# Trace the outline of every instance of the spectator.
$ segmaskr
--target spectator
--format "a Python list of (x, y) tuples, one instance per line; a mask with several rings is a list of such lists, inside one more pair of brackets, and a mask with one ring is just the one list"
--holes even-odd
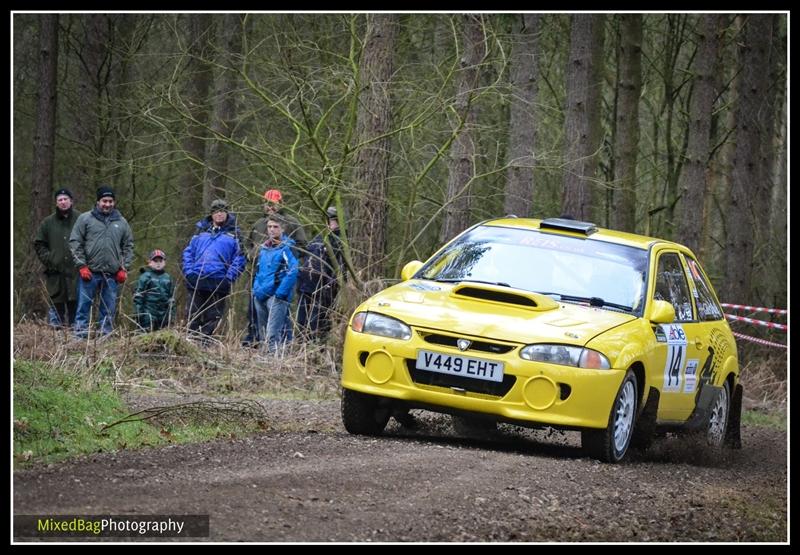
[(148, 255), (148, 266), (140, 269), (141, 273), (133, 299), (136, 312), (136, 322), (143, 331), (154, 331), (169, 326), (175, 319), (174, 282), (170, 274), (164, 270), (166, 256), (162, 250), (156, 248)]
[[(262, 244), (268, 239), (267, 223), (270, 216), (277, 215), (283, 222), (284, 233), (294, 241), (293, 253), (297, 259), (302, 260), (307, 241), (305, 231), (297, 219), (287, 213), (282, 204), (284, 195), (277, 189), (269, 189), (264, 194), (263, 212), (265, 216), (257, 221), (250, 233), (247, 240), (248, 256), (252, 271), (251, 288), (258, 270), (258, 253)], [(251, 293), (248, 305), (248, 328), (247, 333), (242, 343), (243, 346), (257, 346), (262, 339), (259, 334), (253, 298)], [(283, 335), (285, 340), (291, 341), (291, 333), (290, 318), (285, 318)]]
[(70, 235), (69, 243), (75, 265), (79, 268), (80, 280), (78, 284), (78, 301), (75, 320), (75, 335), (84, 338), (88, 336), (91, 312), (94, 299), (99, 290), (100, 296), (99, 316), (101, 331), (105, 336), (112, 332), (119, 286), (127, 280), (127, 270), (132, 263), (134, 242), (132, 232), (128, 223), (115, 206), (115, 193), (110, 187), (105, 185), (97, 188), (97, 202), (91, 212), (84, 213), (79, 216)]
[(55, 212), (43, 220), (34, 239), (34, 248), (39, 259), (44, 266), (44, 280), (50, 304), (48, 314), (48, 324), (54, 327), (65, 327), (74, 324), (77, 305), (78, 273), (69, 246), (70, 234), (80, 214), (73, 207), (73, 195), (69, 189), (61, 188), (54, 194), (56, 206)]
[[(336, 207), (329, 207), (327, 211), (328, 223), (327, 230), (314, 237), (308, 245), (308, 252), (300, 271), (298, 288), (299, 294), (297, 324), (309, 338), (323, 338), (331, 328), (331, 310), (338, 291), (337, 270), (343, 267), (342, 247)], [(335, 264), (329, 255), (332, 251), (336, 261)], [(330, 246), (330, 252), (326, 244), (326, 237)]]
[(221, 199), (216, 199), (211, 204), (211, 214), (196, 224), (197, 231), (183, 252), (183, 270), (189, 295), (188, 310), (189, 329), (209, 336), (213, 335), (224, 313), (227, 298), (233, 284), (243, 271), (246, 263), (246, 258), (241, 246), (240, 234), (234, 214), (230, 213), (227, 203)]
[(260, 336), (270, 352), (274, 352), (283, 340), (282, 331), (284, 323), (287, 319), (298, 273), (298, 262), (292, 251), (295, 242), (283, 232), (283, 222), (277, 215), (269, 216), (267, 225), (268, 237), (259, 248), (258, 261), (258, 269), (253, 286), (253, 294)]

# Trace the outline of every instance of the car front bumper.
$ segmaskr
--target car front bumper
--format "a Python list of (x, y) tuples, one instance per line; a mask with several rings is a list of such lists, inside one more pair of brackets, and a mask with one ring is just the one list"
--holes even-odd
[[(520, 344), (503, 354), (470, 351), (462, 352), (453, 347), (428, 343), (416, 329), (409, 340), (399, 340), (355, 332), (348, 327), (344, 348), (341, 384), (343, 388), (436, 409), (481, 413), (510, 421), (566, 428), (605, 428), (608, 424), (611, 408), (626, 372), (620, 369), (594, 370), (523, 360), (519, 355)], [(415, 369), (418, 350), (424, 350), (459, 356), (466, 356), (504, 363), (504, 384), (499, 384), (473, 378), (450, 379), (431, 372)], [(487, 341), (483, 338), (465, 337), (475, 341)]]

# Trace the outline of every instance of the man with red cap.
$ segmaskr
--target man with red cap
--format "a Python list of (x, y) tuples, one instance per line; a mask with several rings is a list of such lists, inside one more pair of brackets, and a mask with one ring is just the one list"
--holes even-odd
[[(247, 239), (248, 265), (251, 272), (251, 292), (248, 307), (248, 328), (246, 336), (242, 342), (243, 346), (256, 346), (264, 339), (260, 336), (252, 293), (252, 285), (258, 272), (258, 252), (262, 244), (269, 238), (268, 227), (268, 219), (273, 216), (278, 216), (283, 223), (283, 231), (286, 236), (294, 241), (293, 253), (296, 259), (302, 264), (302, 259), (306, 249), (307, 238), (303, 227), (297, 219), (286, 213), (283, 204), (283, 195), (278, 189), (269, 189), (263, 194), (264, 202), (263, 207), (264, 217), (256, 222)], [(291, 325), (291, 320), (287, 318), (282, 340), (290, 342), (292, 338)]]

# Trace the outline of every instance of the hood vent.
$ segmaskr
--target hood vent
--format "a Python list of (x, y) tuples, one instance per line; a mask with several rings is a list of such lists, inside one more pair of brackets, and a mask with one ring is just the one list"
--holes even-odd
[(455, 293), (459, 296), (469, 297), (484, 300), (535, 308), (538, 306), (534, 300), (525, 296), (520, 295), (508, 292), (504, 292), (476, 287), (468, 287), (460, 287)]

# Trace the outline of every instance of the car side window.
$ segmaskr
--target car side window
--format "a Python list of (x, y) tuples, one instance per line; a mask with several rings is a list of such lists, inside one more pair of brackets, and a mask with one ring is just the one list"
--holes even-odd
[(691, 300), (685, 274), (679, 257), (677, 253), (664, 253), (659, 258), (656, 276), (656, 286), (654, 296), (655, 300), (664, 300), (669, 302), (674, 306), (677, 321), (690, 321), (694, 320)]
[(698, 319), (704, 321), (721, 320), (723, 317), (723, 313), (712, 292), (712, 289), (710, 285), (697, 262), (693, 259), (687, 256), (686, 260), (690, 275), (694, 285), (693, 289), (698, 313)]

